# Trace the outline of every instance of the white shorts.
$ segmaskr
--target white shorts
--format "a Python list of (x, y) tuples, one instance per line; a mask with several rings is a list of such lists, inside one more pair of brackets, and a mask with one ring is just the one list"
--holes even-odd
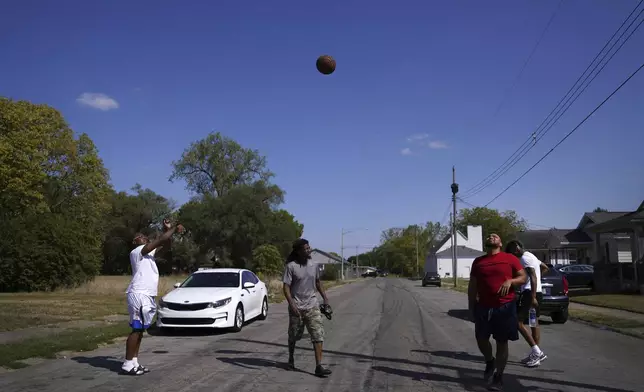
[(145, 330), (150, 327), (156, 314), (156, 306), (155, 297), (140, 293), (127, 293), (127, 305), (130, 318), (130, 325), (133, 329), (140, 330)]

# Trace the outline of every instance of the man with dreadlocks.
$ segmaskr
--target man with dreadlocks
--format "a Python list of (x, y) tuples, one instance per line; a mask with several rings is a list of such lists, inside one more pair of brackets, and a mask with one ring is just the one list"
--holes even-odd
[(289, 370), (295, 370), (294, 353), (296, 342), (302, 338), (305, 326), (308, 331), (314, 348), (316, 365), (315, 375), (319, 377), (326, 377), (332, 372), (321, 364), (322, 358), (324, 335), (324, 329), (321, 312), (318, 303), (317, 292), (321, 293), (324, 303), (328, 305), (328, 300), (320, 279), (319, 269), (317, 263), (311, 262), (311, 250), (308, 240), (301, 238), (293, 242), (292, 251), (287, 260), (283, 277), (283, 291), (289, 306), (288, 344), (289, 354), (288, 366)]

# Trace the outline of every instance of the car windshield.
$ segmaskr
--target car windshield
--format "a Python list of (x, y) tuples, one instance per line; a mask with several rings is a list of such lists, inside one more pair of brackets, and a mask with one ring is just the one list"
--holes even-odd
[(188, 277), (181, 286), (183, 288), (210, 287), (239, 287), (239, 273), (231, 272), (210, 272), (208, 273), (195, 273)]

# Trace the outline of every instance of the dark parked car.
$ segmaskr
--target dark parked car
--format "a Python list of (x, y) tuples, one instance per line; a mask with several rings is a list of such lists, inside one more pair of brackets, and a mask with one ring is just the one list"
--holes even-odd
[(426, 272), (422, 280), (422, 286), (425, 287), (429, 285), (433, 285), (439, 287), (441, 287), (441, 279), (439, 274), (438, 273), (434, 273)]
[(541, 277), (543, 296), (543, 301), (541, 307), (541, 315), (552, 318), (553, 323), (564, 324), (568, 319), (569, 298), (568, 294), (569, 284), (566, 276), (550, 265), (549, 271)]
[(570, 265), (559, 267), (558, 271), (564, 274), (566, 277), (571, 288), (575, 288), (588, 287), (592, 289), (594, 288), (594, 270), (592, 266), (579, 264), (577, 265)]

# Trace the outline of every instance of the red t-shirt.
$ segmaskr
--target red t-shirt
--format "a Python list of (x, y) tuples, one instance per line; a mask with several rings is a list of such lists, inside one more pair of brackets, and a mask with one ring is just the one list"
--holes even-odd
[(523, 269), (520, 260), (515, 256), (511, 254), (502, 252), (492, 255), (486, 255), (476, 258), (473, 262), (471, 270), (471, 277), (476, 278), (479, 298), (479, 303), (483, 306), (493, 308), (497, 308), (504, 304), (513, 301), (515, 296), (514, 288), (505, 296), (499, 296), (498, 291), (502, 285), (506, 280), (514, 278), (517, 272)]

